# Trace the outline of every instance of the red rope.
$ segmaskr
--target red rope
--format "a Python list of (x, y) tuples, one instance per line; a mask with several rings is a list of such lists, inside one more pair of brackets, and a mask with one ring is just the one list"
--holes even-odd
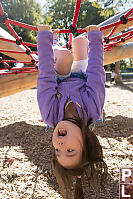
[(0, 39), (0, 40), (13, 43), (15, 43), (17, 42), (9, 39), (1, 38)]
[[(9, 23), (10, 22), (6, 21), (6, 24), (9, 29), (15, 37), (19, 40), (20, 38), (12, 27)], [(23, 45), (23, 41), (22, 44), (25, 48), (25, 49), (29, 51), (29, 49), (24, 43)], [(29, 57), (30, 56), (32, 60), (33, 58), (31, 54), (30, 53)]]
[[(106, 25), (100, 28), (100, 31), (108, 29), (116, 25), (118, 25), (122, 24), (122, 21), (119, 21), (108, 25)], [(28, 26), (23, 26), (23, 24), (19, 22), (18, 22), (20, 27), (21, 27), (29, 29), (36, 31), (38, 31), (37, 27), (29, 26), (30, 25), (24, 24)], [(59, 33), (70, 33), (70, 30), (68, 29), (60, 29)], [(77, 29), (78, 34), (79, 33), (83, 33), (87, 31), (84, 29)], [(131, 17), (127, 19), (129, 20), (127, 21), (132, 21), (133, 19), (133, 17)], [(28, 27), (29, 27), (31, 28), (27, 28)], [(33, 27), (33, 30), (32, 28)]]
[[(1, 60), (2, 63), (6, 66), (8, 70), (12, 70), (8, 73), (6, 72), (0, 73), (0, 75), (3, 74), (8, 74), (25, 73), (36, 72), (39, 70), (35, 69), (38, 67), (37, 65), (38, 61), (35, 61), (32, 55), (34, 54), (38, 54), (38, 53), (34, 51), (32, 52), (30, 52), (30, 48), (29, 50), (28, 46), (35, 47), (37, 48), (37, 45), (26, 42), (21, 41), (20, 44), (24, 46), (25, 50), (29, 52), (28, 54), (31, 58), (31, 62), (19, 62), (15, 60)], [(113, 34), (118, 26), (119, 25), (123, 23), (123, 21), (122, 19), (116, 22), (105, 26), (100, 28), (101, 31), (107, 29), (112, 28), (111, 32), (109, 34), (106, 38), (110, 40), (111, 41), (116, 40), (118, 40), (114, 42), (106, 45), (104, 46), (104, 50), (111, 50), (113, 46), (114, 46), (122, 42), (121, 37), (123, 38), (123, 42), (125, 40), (127, 40), (133, 37), (133, 31), (130, 31), (126, 33), (110, 38)], [(33, 26), (23, 23), (13, 20), (7, 18), (5, 14), (3, 8), (1, 2), (0, 5), (0, 15), (4, 17), (4, 14), (5, 16), (5, 23), (9, 29), (18, 41), (20, 40), (20, 38), (15, 31), (11, 25), (15, 25), (21, 27), (35, 31), (38, 31), (38, 28), (34, 26)], [(73, 20), (72, 27), (76, 27), (76, 25), (78, 18), (79, 13), (81, 4), (81, 0), (77, 0), (74, 15)], [(35, 68), (34, 67), (22, 68), (12, 68), (6, 63), (16, 63), (33, 64), (37, 67)], [(8, 50), (0, 50), (0, 52), (11, 53), (15, 53), (26, 54), (28, 53), (27, 52)], [(72, 31), (69, 29), (60, 29), (59, 33), (69, 33)], [(124, 19), (125, 19), (133, 12), (133, 8), (132, 8), (124, 15)], [(0, 38), (0, 40), (6, 41), (7, 42), (16, 43), (16, 41), (2, 38)], [(71, 45), (72, 39), (73, 34), (69, 34), (69, 41), (68, 45)], [(79, 33), (83, 33), (87, 31), (84, 29), (77, 29), (78, 34)], [(133, 19), (133, 17), (131, 17), (127, 19), (129, 20), (127, 21), (132, 21)]]
[[(6, 70), (9, 69), (11, 71), (17, 71), (22, 70), (20, 71), (27, 70), (35, 69), (35, 67), (21, 68), (14, 68), (9, 66), (8, 68), (3, 68), (5, 69), (1, 68), (0, 70), (8, 71)], [(9, 65), (4, 64), (7, 66)]]
[(7, 22), (13, 25), (14, 25), (28, 29), (35, 31), (38, 31), (38, 28), (36, 26), (32, 26), (27, 24), (16, 21), (15, 20), (7, 19)]
[[(81, 2), (81, 0), (77, 0), (76, 5), (76, 6), (74, 14), (72, 27), (76, 27), (77, 22), (80, 8)], [(68, 46), (70, 46), (72, 42), (73, 35), (70, 33), (69, 35), (69, 39)], [(70, 31), (71, 33), (71, 30)]]
[(18, 53), (22, 54), (26, 54), (26, 52), (19, 51), (7, 50), (0, 50), (0, 52), (5, 53), (15, 53), (20, 54)]
[(26, 73), (32, 73), (30, 72), (34, 73), (32, 72), (38, 72), (38, 70), (33, 70), (31, 71), (22, 71), (10, 72), (6, 72), (0, 73), (0, 75), (6, 75), (13, 74)]
[[(34, 26), (29, 25), (27, 24), (12, 20), (7, 18), (6, 20), (9, 25), (10, 22), (10, 24), (22, 27), (28, 29), (35, 31), (38, 31), (38, 28)], [(101, 31), (112, 27), (116, 25), (122, 24), (122, 21), (118, 21), (118, 22), (113, 23), (100, 28)], [(70, 30), (68, 29), (60, 29), (60, 32), (58, 33), (70, 33)], [(76, 11), (75, 9), (75, 15), (73, 23), (75, 26), (75, 22), (77, 22), (77, 15), (79, 11), (78, 10)], [(82, 33), (86, 32), (85, 29), (78, 29), (78, 33)], [(125, 17), (130, 15), (133, 11), (133, 7), (126, 15), (124, 15)], [(80, 1), (77, 1), (77, 9), (79, 9), (78, 5), (79, 6), (81, 2), (81, 0), (78, 0)], [(131, 17), (127, 20), (129, 21), (133, 20), (133, 17)]]
[[(10, 22), (10, 24), (22, 27), (28, 29), (36, 31), (38, 31), (38, 28), (34, 26), (29, 25), (24, 23), (18, 22), (7, 18), (6, 20), (9, 25)], [(101, 31), (112, 27), (116, 25), (122, 24), (122, 21), (118, 21), (118, 22), (113, 23), (100, 28)], [(70, 33), (70, 30), (68, 29), (60, 29), (59, 33)], [(76, 11), (75, 9), (75, 15), (73, 24), (75, 25), (75, 22), (77, 22), (77, 18), (78, 10)], [(77, 32), (79, 33), (83, 33), (87, 31), (84, 29), (78, 29)], [(132, 13), (133, 11), (133, 9), (132, 9), (126, 14), (128, 15)], [(127, 20), (129, 21), (133, 20), (133, 17), (131, 17)], [(78, 7), (81, 0), (79, 2), (78, 0), (77, 7)]]
[(9, 70), (10, 68), (10, 67), (4, 60), (0, 61), (4, 64), (5, 64), (5, 67), (6, 65)]
[(77, 22), (80, 8), (81, 2), (81, 0), (77, 0), (76, 5), (75, 11), (73, 19), (73, 23), (72, 26), (75, 27)]
[(0, 15), (4, 16), (4, 12), (1, 2), (0, 5)]
[[(37, 48), (37, 44), (27, 43), (29, 42), (23, 42), (23, 44), (29, 46)], [(0, 40), (13, 43), (16, 43), (16, 41), (8, 39), (2, 38), (0, 38)]]
[[(122, 21), (117, 21), (119, 22), (115, 22), (108, 25), (106, 25), (100, 28), (100, 31), (108, 29), (114, 26), (119, 25), (123, 23)], [(133, 17), (131, 17), (127, 19), (129, 20), (127, 21), (132, 21), (133, 19)]]
[(23, 42), (23, 44), (29, 46), (37, 48), (37, 44), (27, 43), (29, 42)]
[(6, 21), (6, 24), (9, 29), (15, 37), (19, 40), (19, 37), (11, 25)]
[[(118, 21), (113, 23), (112, 23), (108, 25), (106, 25), (102, 27), (100, 27), (100, 31), (101, 31), (111, 28), (115, 26), (117, 26), (123, 23), (122, 21)], [(59, 33), (70, 33), (70, 30), (68, 29), (60, 29)], [(84, 33), (87, 31), (84, 29), (77, 29), (77, 33)], [(127, 19), (129, 20), (127, 21), (132, 21), (133, 19), (133, 17), (131, 17)]]
[[(108, 45), (105, 45), (104, 47), (104, 51), (112, 49), (112, 47), (116, 46), (118, 44), (123, 42), (120, 40), (117, 41), (112, 43)], [(121, 37), (126, 41), (130, 39), (133, 38), (133, 35), (127, 35), (126, 37)]]
[(111, 38), (110, 37), (110, 41), (112, 41), (118, 39), (122, 37), (122, 38), (130, 34), (130, 36), (133, 35), (133, 31), (129, 31), (129, 32), (121, 34), (117, 36), (115, 36)]
[[(33, 62), (29, 61), (25, 61), (21, 62), (23, 61), (10, 60), (4, 60), (4, 62), (13, 63), (18, 63), (31, 64)], [(38, 63), (38, 60), (36, 60), (36, 63)]]
[[(7, 53), (13, 53), (22, 54), (26, 54), (25, 50), (23, 53), (23, 51), (19, 51), (9, 50), (5, 50), (1, 49), (0, 52)], [(37, 52), (31, 52), (31, 54), (37, 54)]]
[(114, 26), (110, 33), (107, 37), (108, 40), (110, 36), (111, 37), (117, 28), (119, 26), (117, 25), (115, 26)]
[(71, 32), (69, 35), (69, 41), (68, 46), (70, 46), (72, 42), (73, 36), (73, 34)]
[(133, 12), (133, 8), (132, 8), (123, 16), (126, 18)]
[[(12, 20), (7, 18), (6, 21), (7, 24), (10, 24), (22, 27), (28, 29), (36, 31), (38, 31), (38, 28), (34, 26), (29, 25), (27, 24)], [(81, 1), (82, 0), (77, 0), (76, 6), (75, 13), (73, 21), (73, 27), (76, 26), (77, 21), (80, 7)], [(118, 25), (122, 23), (122, 21), (118, 21), (120, 22), (116, 22), (105, 26), (100, 28), (101, 31), (112, 27), (116, 25)], [(61, 29), (59, 33), (70, 33), (70, 30), (66, 29), (61, 30), (63, 29)], [(124, 15), (125, 18), (130, 15), (133, 11), (133, 7), (131, 10), (127, 12), (128, 13)], [(0, 3), (0, 14), (4, 15), (4, 13), (2, 5)], [(78, 29), (78, 32), (81, 33), (86, 32), (85, 29)], [(133, 20), (133, 17), (132, 17), (127, 20), (129, 21)]]

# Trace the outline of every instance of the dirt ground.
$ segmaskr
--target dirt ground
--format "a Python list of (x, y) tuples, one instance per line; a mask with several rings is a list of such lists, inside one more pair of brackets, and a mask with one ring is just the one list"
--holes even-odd
[[(51, 129), (46, 133), (44, 128), (44, 124), (41, 120), (41, 118), (37, 103), (36, 94), (36, 88), (28, 90), (6, 97), (0, 99), (0, 199), (61, 199), (56, 181), (53, 175), (51, 167), (52, 147), (51, 143), (52, 129)], [(104, 159), (108, 166), (108, 170), (109, 170), (107, 186), (101, 197), (103, 199), (119, 199), (119, 167), (133, 167), (133, 80), (124, 80), (122, 84), (116, 85), (108, 83), (106, 85), (106, 100), (104, 108), (105, 115), (104, 122), (100, 122), (96, 123), (95, 132), (99, 139), (104, 151)]]

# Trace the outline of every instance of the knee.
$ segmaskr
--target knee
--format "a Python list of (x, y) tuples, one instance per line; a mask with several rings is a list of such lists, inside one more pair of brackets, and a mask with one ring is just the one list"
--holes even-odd
[(87, 38), (82, 36), (80, 36), (76, 37), (73, 41), (72, 46), (72, 51), (75, 62), (77, 60), (80, 60), (87, 59), (88, 55), (88, 43), (89, 43)]
[(75, 38), (74, 39), (72, 43), (73, 48), (74, 46), (78, 47), (77, 46), (81, 47), (83, 44), (83, 46), (87, 46), (88, 48), (88, 39), (86, 37), (82, 36), (79, 36)]
[(73, 60), (73, 56), (70, 52), (70, 51), (66, 49), (62, 49), (60, 50), (56, 50), (55, 53), (55, 59), (56, 57), (55, 62), (55, 70), (56, 70), (58, 74), (63, 75), (67, 75), (71, 72), (70, 71)]

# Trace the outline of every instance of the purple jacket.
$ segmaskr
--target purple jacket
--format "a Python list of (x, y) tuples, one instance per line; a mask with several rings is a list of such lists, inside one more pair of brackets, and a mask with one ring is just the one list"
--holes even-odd
[[(51, 32), (43, 30), (38, 33), (38, 44), (39, 66), (39, 73), (37, 83), (37, 96), (39, 107), (42, 117), (43, 121), (51, 127), (55, 127), (58, 122), (63, 120), (64, 114), (65, 104), (68, 99), (71, 99), (75, 105), (79, 115), (81, 118), (84, 116), (86, 126), (90, 118), (94, 122), (100, 118), (102, 111), (104, 103), (105, 97), (105, 74), (103, 64), (103, 49), (102, 36), (102, 32), (98, 31), (91, 31), (89, 34), (88, 32), (89, 46), (90, 49), (88, 55), (88, 65), (86, 73), (87, 77), (87, 82), (83, 79), (77, 78), (69, 78), (58, 85), (56, 81), (56, 74), (54, 68), (54, 59), (52, 47), (53, 41), (53, 35)], [(62, 94), (59, 100), (58, 98), (58, 94)]]

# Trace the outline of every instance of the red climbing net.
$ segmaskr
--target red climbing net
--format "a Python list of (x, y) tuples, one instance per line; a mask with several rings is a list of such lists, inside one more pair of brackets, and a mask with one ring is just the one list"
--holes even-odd
[[(38, 28), (35, 26), (33, 26), (23, 23), (13, 20), (9, 19), (4, 11), (1, 2), (0, 4), (0, 21), (5, 24), (8, 27), (12, 34), (16, 39), (16, 41), (8, 39), (2, 38), (0, 38), (0, 40), (7, 42), (14, 43), (16, 43), (16, 45), (21, 45), (23, 46), (25, 50), (24, 51), (4, 50), (0, 50), (1, 53), (12, 53), (25, 54), (29, 56), (31, 60), (31, 61), (20, 62), (15, 60), (4, 60), (0, 57), (0, 63), (3, 63), (6, 68), (6, 70), (2, 68), (0, 68), (0, 75), (16, 74), (21, 73), (25, 73), (38, 72), (38, 61), (35, 57), (38, 53), (34, 51), (31, 51), (30, 47), (34, 47), (37, 48), (37, 45), (32, 43), (24, 42), (21, 37), (19, 37), (17, 33), (15, 31), (12, 26), (13, 25), (21, 27), (35, 31), (38, 31)], [(125, 33), (121, 32), (122, 33), (117, 36), (112, 36), (115, 31), (120, 24), (125, 24), (128, 22), (133, 20), (133, 17), (129, 17), (132, 12), (133, 12), (133, 8), (131, 8), (126, 14), (121, 16), (119, 20), (119, 21), (116, 22), (108, 25), (106, 25), (100, 28), (101, 31), (107, 29), (112, 28), (110, 33), (104, 39), (104, 50), (110, 50), (115, 46), (121, 42), (125, 42), (127, 40), (132, 38), (133, 36), (133, 30), (126, 31)], [(76, 25), (78, 20), (79, 13), (81, 4), (81, 0), (77, 0), (73, 19), (73, 23), (71, 24), (69, 29), (61, 29), (60, 28), (59, 33), (69, 33), (69, 41), (67, 45), (68, 48), (70, 48), (72, 40), (73, 35), (76, 33), (86, 33), (85, 29), (78, 29)], [(9, 65), (11, 63), (15, 63), (32, 64), (32, 67), (16, 68)]]

